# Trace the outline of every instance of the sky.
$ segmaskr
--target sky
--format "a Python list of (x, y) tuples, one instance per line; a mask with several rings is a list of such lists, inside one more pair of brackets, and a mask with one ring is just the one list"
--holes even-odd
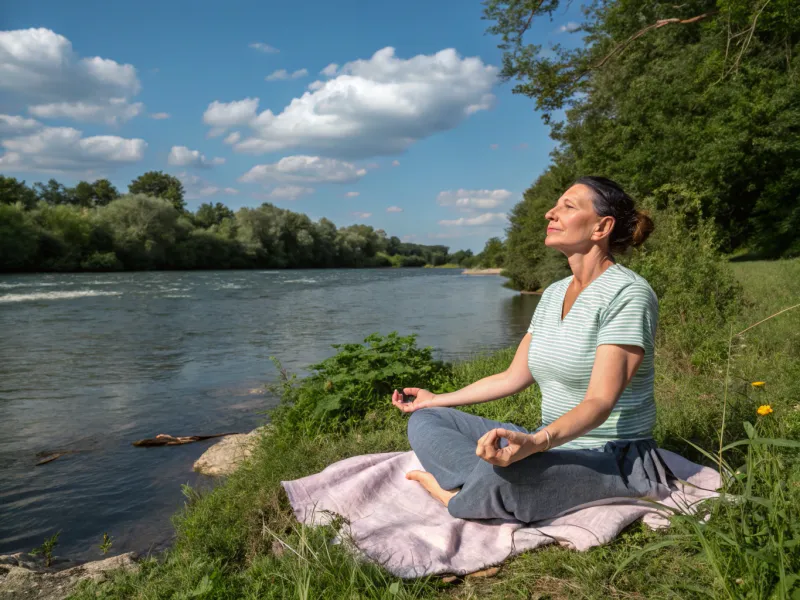
[[(268, 202), (319, 219), (326, 216), (339, 226), (362, 222), (411, 242), (480, 251), (488, 237), (504, 235), (509, 211), (546, 167), (554, 145), (532, 99), (512, 94), (513, 82), (499, 81), (501, 57), (497, 37), (488, 35), (478, 0), (407, 0), (401, 3), (356, 0), (289, 2), (142, 0), (138, 2), (11, 0), (0, 6), (0, 173), (33, 183), (54, 178), (65, 184), (106, 177), (123, 193), (132, 179), (149, 170), (165, 171), (182, 179), (190, 211), (205, 202), (221, 202), (234, 209)], [(535, 23), (529, 36), (538, 43), (576, 45), (574, 29), (580, 7), (571, 5), (564, 13)]]

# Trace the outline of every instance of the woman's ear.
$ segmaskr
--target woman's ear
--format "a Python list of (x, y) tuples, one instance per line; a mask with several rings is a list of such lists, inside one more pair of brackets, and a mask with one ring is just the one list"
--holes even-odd
[(615, 224), (615, 219), (611, 216), (605, 216), (600, 219), (592, 236), (593, 241), (598, 241), (603, 239), (609, 237)]

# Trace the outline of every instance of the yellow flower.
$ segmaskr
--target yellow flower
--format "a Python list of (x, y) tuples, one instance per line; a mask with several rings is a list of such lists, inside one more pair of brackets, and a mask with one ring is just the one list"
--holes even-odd
[(761, 416), (765, 416), (772, 413), (773, 411), (772, 407), (769, 405), (762, 405), (757, 409), (757, 413)]
[(751, 383), (751, 386), (755, 388), (762, 387), (765, 385), (765, 382), (761, 381), (756, 381)]

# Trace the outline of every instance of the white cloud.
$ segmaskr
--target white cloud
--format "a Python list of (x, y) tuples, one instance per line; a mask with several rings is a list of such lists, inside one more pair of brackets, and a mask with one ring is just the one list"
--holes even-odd
[(491, 190), (485, 189), (481, 190), (477, 190), (457, 189), (459, 190), (448, 190), (440, 192), (437, 197), (437, 204), (441, 206), (450, 206), (469, 211), (475, 209), (492, 209), (502, 204), (512, 196), (511, 192), (504, 189)]
[(110, 98), (107, 102), (101, 103), (73, 102), (61, 102), (31, 106), (28, 111), (35, 116), (41, 118), (56, 119), (61, 118), (84, 122), (105, 123), (109, 125), (116, 125), (120, 122), (125, 122), (139, 115), (144, 107), (142, 102), (130, 103), (124, 98)]
[(185, 171), (177, 174), (184, 186), (185, 194), (186, 199), (191, 200), (206, 198), (210, 196), (229, 195), (237, 195), (240, 191), (231, 187), (220, 187), (212, 183), (197, 175)]
[(386, 209), (386, 211), (392, 213), (396, 213), (403, 212), (403, 209), (399, 207), (395, 206), (391, 206)]
[(285, 185), (276, 187), (264, 196), (270, 199), (294, 201), (302, 196), (310, 194), (314, 192), (314, 188), (294, 185)]
[(345, 197), (350, 198), (358, 197), (360, 194), (360, 192), (354, 191), (350, 191), (345, 194)]
[(372, 216), (372, 213), (368, 212), (353, 212), (352, 215), (360, 219), (366, 219)]
[(497, 68), (483, 63), (480, 58), (461, 58), (454, 49), (443, 50), (433, 55), (420, 55), (407, 59), (396, 58), (394, 48), (388, 47), (375, 53), (370, 59), (354, 61), (341, 66), (336, 77), (320, 83), (315, 82), (310, 90), (294, 100), (277, 115), (268, 109), (256, 115), (258, 100), (252, 98), (230, 103), (212, 102), (204, 116), (206, 124), (217, 129), (247, 124), (251, 135), (234, 146), (236, 151), (257, 154), (303, 147), (322, 155), (352, 158), (396, 154), (419, 140), (455, 127), (475, 112), (490, 108), (495, 97), (490, 92), (497, 79)]
[(490, 146), (489, 146), (491, 150), (496, 150), (499, 148), (499, 144), (493, 143), (495, 144), (490, 144)]
[(4, 137), (17, 135), (25, 133), (30, 133), (42, 127), (42, 124), (35, 120), (20, 116), (0, 114), (0, 136)]
[(280, 69), (275, 71), (269, 75), (264, 79), (267, 81), (273, 81), (293, 79), (297, 79), (308, 75), (307, 69), (303, 68), (290, 73), (284, 69)]
[(209, 160), (197, 150), (192, 150), (185, 146), (173, 146), (168, 156), (167, 162), (171, 165), (176, 166), (186, 166), (198, 168), (209, 168), (220, 165), (225, 164), (225, 158), (217, 157)]
[(46, 127), (33, 134), (6, 139), (0, 142), (6, 151), (0, 158), (0, 169), (23, 171), (69, 172), (84, 172), (88, 170), (103, 170), (119, 165), (138, 162), (143, 158), (146, 142), (141, 139), (128, 139), (115, 136), (96, 136), (83, 138), (81, 131), (66, 127)]
[(247, 98), (243, 100), (224, 103), (217, 101), (212, 102), (208, 107), (203, 116), (203, 122), (208, 125), (219, 131), (217, 135), (221, 135), (229, 127), (247, 124), (256, 118), (256, 112), (259, 102), (259, 98)]
[(489, 225), (506, 221), (506, 213), (485, 213), (474, 217), (464, 217), (454, 220), (441, 220), (437, 223), (444, 226), (476, 226)]
[(336, 76), (339, 65), (335, 63), (331, 63), (319, 72), (326, 77), (332, 77)]
[(9, 94), (9, 99), (20, 108), (26, 104), (30, 113), (43, 118), (67, 118), (80, 121), (115, 123), (133, 118), (142, 112), (142, 103), (132, 103), (128, 100), (141, 90), (135, 67), (129, 64), (120, 64), (113, 60), (99, 57), (79, 58), (68, 39), (46, 28), (0, 31), (0, 89)]
[(240, 181), (247, 182), (314, 183), (352, 183), (358, 180), (366, 174), (366, 169), (360, 168), (350, 163), (328, 158), (300, 155), (281, 158), (277, 163), (257, 165), (240, 177)]
[(249, 44), (249, 47), (252, 49), (258, 50), (265, 53), (279, 53), (280, 51), (272, 46), (268, 44), (261, 42), (254, 42)]
[(230, 133), (224, 140), (224, 144), (232, 145), (236, 143), (240, 140), (241, 136), (241, 134), (237, 131)]
[(164, 112), (160, 112), (158, 113), (154, 113), (150, 115), (150, 119), (151, 118), (155, 120), (160, 120), (169, 119), (171, 115), (168, 113)]
[(580, 24), (576, 22), (571, 21), (559, 27), (558, 31), (562, 33), (567, 32), (573, 32), (580, 28)]

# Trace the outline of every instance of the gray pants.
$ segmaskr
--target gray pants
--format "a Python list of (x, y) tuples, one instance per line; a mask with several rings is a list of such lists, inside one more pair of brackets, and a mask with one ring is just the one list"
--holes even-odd
[(448, 511), (454, 517), (468, 519), (515, 519), (527, 523), (553, 517), (585, 504), (613, 498), (660, 497), (668, 484), (669, 471), (659, 457), (654, 440), (614, 441), (597, 450), (551, 450), (533, 455), (504, 467), (492, 465), (475, 455), (477, 440), (487, 432), (500, 427), (530, 434), (525, 428), (509, 423), (502, 423), (466, 413), (456, 409), (436, 407), (421, 409), (411, 414), (408, 424), (408, 435), (411, 446), (425, 469), (434, 476), (444, 490), (461, 489), (448, 503)]

